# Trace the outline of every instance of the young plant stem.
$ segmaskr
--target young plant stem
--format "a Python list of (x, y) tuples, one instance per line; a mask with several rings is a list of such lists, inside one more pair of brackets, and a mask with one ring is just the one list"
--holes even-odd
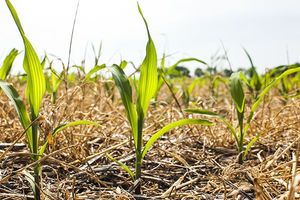
[(239, 155), (238, 160), (239, 164), (242, 164), (243, 162), (243, 158), (244, 152), (243, 154), (244, 149), (243, 145), (244, 139), (244, 130), (243, 123), (244, 113), (237, 110), (237, 113), (239, 125), (239, 141), (237, 141), (238, 143), (238, 149)]
[(41, 198), (40, 185), (41, 187), (41, 177), (40, 179), (41, 171), (41, 164), (38, 162), (34, 167), (34, 173), (35, 189), (35, 200), (40, 200)]
[[(39, 150), (39, 135), (38, 131), (39, 125), (38, 121), (35, 120), (39, 118), (34, 114), (33, 109), (32, 112), (32, 121), (36, 121), (36, 122), (32, 124), (32, 143), (33, 141), (32, 147), (33, 159), (34, 161), (38, 161), (40, 159)], [(41, 178), (40, 180), (41, 172), (41, 164), (38, 162), (34, 167), (34, 172), (35, 190), (35, 200), (40, 200), (40, 194)]]
[[(142, 155), (143, 137), (143, 133), (142, 135), (144, 120), (143, 111), (141, 111), (139, 112), (138, 127), (138, 133), (136, 150), (136, 154), (135, 171), (136, 169), (135, 176), (135, 180), (141, 179), (141, 175), (142, 159)], [(141, 189), (140, 185), (135, 189), (135, 193), (137, 194), (141, 194)]]
[[(141, 175), (142, 159), (142, 154), (137, 151), (136, 152), (136, 156), (135, 171), (135, 180), (137, 180), (141, 179)], [(135, 194), (141, 194), (141, 190), (140, 183), (136, 188), (135, 190)]]

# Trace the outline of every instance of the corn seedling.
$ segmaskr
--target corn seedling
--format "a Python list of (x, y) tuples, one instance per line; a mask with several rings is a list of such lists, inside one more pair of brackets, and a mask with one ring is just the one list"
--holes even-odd
[[(293, 96), (297, 96), (297, 92), (296, 90), (296, 94), (291, 94), (291, 90), (292, 91), (295, 85), (297, 89), (299, 86), (299, 81), (300, 73), (296, 73), (285, 77), (280, 80), (280, 84), (278, 88), (279, 92), (283, 98), (283, 103), (286, 104), (289, 97)], [(289, 65), (283, 65), (276, 67), (275, 68), (271, 70), (265, 75), (267, 80), (270, 81), (271, 78), (275, 78), (279, 76), (286, 71), (290, 69), (296, 68), (300, 67), (300, 65), (296, 63), (297, 64)]]
[[(112, 102), (113, 100), (114, 102), (115, 96), (115, 87), (116, 87), (112, 78), (109, 79), (104, 82), (104, 87), (106, 94), (106, 96), (110, 98)], [(125, 68), (128, 64), (128, 62), (124, 60), (122, 60), (119, 65), (122, 70), (126, 69)]]
[(251, 141), (244, 147), (245, 139), (251, 122), (253, 118), (254, 114), (260, 105), (266, 94), (279, 82), (284, 78), (292, 74), (296, 73), (300, 71), (300, 67), (295, 67), (297, 68), (292, 68), (287, 70), (277, 77), (270, 82), (260, 93), (254, 101), (250, 109), (250, 113), (248, 117), (249, 118), (245, 118), (245, 102), (246, 100), (243, 88), (242, 81), (244, 79), (242, 73), (233, 73), (230, 78), (230, 82), (229, 84), (231, 96), (234, 103), (238, 121), (238, 129), (234, 129), (235, 125), (231, 124), (229, 120), (227, 120), (224, 116), (217, 113), (206, 110), (196, 109), (186, 109), (186, 112), (191, 113), (197, 114), (206, 115), (220, 119), (227, 127), (230, 131), (235, 141), (239, 155), (239, 163), (243, 163), (245, 159), (251, 148), (254, 144), (260, 137), (261, 133), (257, 133)]
[[(46, 88), (47, 92), (51, 95), (51, 101), (54, 105), (56, 102), (57, 98), (58, 90), (63, 80), (64, 72), (65, 71), (60, 72), (60, 73), (56, 71), (53, 67), (53, 64), (55, 60), (50, 61), (48, 58), (48, 56), (46, 55), (41, 63), (43, 69), (45, 68), (45, 64), (47, 60), (49, 62), (49, 66), (50, 74), (49, 76), (46, 72), (45, 74)], [(62, 61), (59, 59), (58, 59), (62, 64), (63, 65)]]
[[(19, 30), (21, 36), (25, 47), (25, 53), (23, 65), (25, 71), (27, 75), (27, 82), (26, 95), (29, 102), (30, 108), (30, 112), (27, 112), (25, 105), (21, 97), (12, 85), (4, 81), (0, 81), (0, 86), (12, 103), (16, 111), (19, 118), (20, 122), (25, 130), (27, 130), (26, 135), (29, 147), (30, 153), (31, 151), (33, 161), (36, 162), (34, 169), (34, 176), (28, 176), (29, 173), (25, 173), (27, 178), (30, 177), (29, 181), (32, 187), (35, 199), (41, 199), (41, 171), (42, 173), (41, 163), (38, 162), (45, 150), (48, 144), (48, 140), (45, 141), (43, 145), (39, 145), (40, 141), (39, 134), (39, 126), (43, 119), (40, 115), (40, 109), (43, 97), (45, 92), (46, 86), (45, 79), (42, 66), (33, 47), (26, 36), (19, 19), (17, 14), (13, 6), (9, 0), (6, 0), (6, 3)], [(95, 124), (97, 123), (82, 120), (61, 125), (59, 127), (55, 128), (53, 132), (49, 133), (51, 137), (56, 135), (59, 132), (68, 127), (76, 125), (87, 124)]]
[(59, 74), (52, 66), (51, 64), (50, 67), (51, 73), (50, 78), (50, 82), (49, 80), (51, 87), (50, 86), (51, 100), (54, 105), (55, 104), (57, 99), (57, 95), (59, 87), (63, 80), (63, 73), (61, 73)]
[[(142, 171), (142, 162), (145, 156), (155, 141), (157, 141), (161, 136), (175, 127), (191, 124), (195, 124), (212, 125), (212, 123), (206, 120), (196, 119), (184, 119), (171, 123), (167, 125), (150, 137), (144, 147), (143, 132), (144, 121), (146, 117), (150, 102), (156, 93), (158, 81), (157, 68), (157, 56), (155, 47), (149, 31), (148, 25), (138, 4), (138, 9), (147, 29), (148, 41), (146, 48), (146, 55), (140, 67), (140, 75), (139, 79), (136, 83), (137, 100), (133, 102), (132, 89), (129, 78), (125, 74), (122, 68), (117, 65), (112, 66), (110, 70), (112, 71), (113, 78), (121, 96), (122, 101), (125, 108), (128, 120), (131, 126), (134, 141), (135, 155), (135, 174), (125, 164), (118, 162), (123, 169), (127, 171), (134, 181), (141, 179)], [(138, 187), (135, 192), (140, 194), (140, 187)]]

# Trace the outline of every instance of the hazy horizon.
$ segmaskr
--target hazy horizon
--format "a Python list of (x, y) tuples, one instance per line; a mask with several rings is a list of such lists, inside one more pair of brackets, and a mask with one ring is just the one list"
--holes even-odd
[[(178, 0), (148, 1), (138, 1), (147, 20), (160, 58), (164, 52), (171, 55), (168, 62), (172, 63), (181, 58), (188, 57), (196, 57), (209, 63), (212, 55), (218, 50), (223, 54), (221, 40), (227, 50), (230, 61), (234, 69), (242, 67), (249, 67), (249, 62), (242, 48), (246, 48), (250, 54), (256, 66), (262, 71), (266, 68), (300, 61), (300, 28), (298, 24), (300, 17), (298, 10), (300, 2), (293, 0), (282, 1), (278, 0), (248, 0), (240, 1), (236, 0), (222, 1), (187, 0), (183, 1)], [(102, 40), (103, 45), (101, 63), (118, 63), (121, 58), (132, 61), (136, 64), (140, 64), (145, 54), (145, 47), (147, 39), (145, 28), (137, 9), (136, 1), (126, 0), (113, 0), (109, 1), (99, 0), (87, 0), (80, 3), (73, 41), (71, 64), (79, 64), (85, 55), (85, 50), (88, 44), (87, 67), (93, 62), (92, 51), (90, 46), (92, 42), (97, 49)], [(19, 15), (22, 24), (28, 37), (36, 49), (39, 56), (45, 53), (57, 55), (67, 62), (69, 43), (74, 16), (78, 0), (51, 1), (43, 0), (33, 0), (29, 3), (21, 0), (11, 0)], [(0, 33), (0, 60), (2, 61), (12, 48), (24, 49), (21, 38), (4, 1), (0, 5), (0, 22), (1, 26)], [(19, 56), (17, 62), (18, 67), (14, 71), (23, 70), (20, 65), (23, 56)], [(226, 61), (222, 67), (227, 67)]]

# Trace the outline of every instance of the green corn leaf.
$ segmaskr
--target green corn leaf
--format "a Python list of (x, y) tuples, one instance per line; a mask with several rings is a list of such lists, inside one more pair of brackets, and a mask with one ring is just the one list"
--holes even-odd
[(172, 73), (177, 66), (182, 63), (196, 61), (194, 62), (198, 62), (202, 64), (207, 65), (205, 62), (199, 59), (191, 57), (192, 58), (187, 58), (181, 59), (167, 69), (167, 74), (168, 74)]
[(298, 86), (299, 89), (300, 86), (300, 80), (299, 82), (300, 78), (300, 72), (299, 72), (292, 78), (291, 82), (292, 80), (292, 84)]
[(243, 49), (248, 58), (252, 68), (253, 66), (254, 68), (254, 65), (251, 57), (247, 50), (244, 48)]
[[(24, 129), (25, 129), (30, 126), (31, 123), (28, 112), (27, 113), (25, 105), (21, 97), (12, 85), (6, 82), (0, 80), (0, 86), (1, 88), (10, 100), (12, 103), (16, 111), (20, 121)], [(32, 150), (32, 136), (31, 138), (32, 133), (32, 129), (30, 127), (27, 132), (27, 137), (30, 149)]]
[(122, 60), (120, 64), (121, 69), (124, 70), (127, 65), (128, 65), (128, 62), (124, 60)]
[(152, 40), (148, 27), (148, 25), (138, 4), (138, 9), (144, 21), (147, 30), (148, 36), (148, 42), (146, 48), (146, 55), (140, 67), (140, 75), (137, 94), (138, 112), (143, 111), (143, 116), (147, 116), (146, 115), (151, 98), (155, 95), (157, 88), (158, 81), (157, 70), (157, 56), (155, 46)]
[(245, 75), (242, 73), (240, 73), (240, 80), (244, 82), (244, 84), (245, 82), (247, 86), (252, 88), (252, 86)]
[(213, 89), (216, 89), (220, 83), (224, 84), (226, 87), (228, 83), (228, 79), (218, 75), (213, 79), (212, 83), (213, 87)]
[(35, 185), (36, 183), (34, 178), (27, 170), (23, 170), (21, 173), (24, 175), (26, 179), (29, 183), (34, 195), (35, 198), (36, 196), (36, 189)]
[[(76, 126), (79, 125), (88, 125), (101, 126), (97, 123), (92, 121), (86, 120), (77, 120), (79, 121), (75, 121), (64, 124), (62, 124), (55, 128), (52, 133), (52, 137), (54, 137), (60, 132), (70, 127)], [(41, 156), (44, 152), (48, 144), (48, 138), (43, 145), (41, 147), (39, 151), (39, 153)]]
[(99, 49), (98, 48), (98, 53), (96, 53), (96, 49), (94, 45), (93, 43), (92, 45), (92, 49), (94, 53), (95, 61), (95, 66), (98, 65), (100, 58), (102, 50), (102, 42), (100, 42)]
[(163, 55), (163, 56), (161, 60), (161, 67), (162, 68), (158, 69), (158, 79), (157, 88), (154, 96), (155, 98), (156, 101), (160, 90), (164, 83), (164, 79), (163, 79), (165, 72), (165, 59), (166, 57), (164, 52)]
[(135, 177), (133, 172), (132, 171), (127, 165), (111, 156), (110, 154), (106, 154), (106, 155), (111, 161), (115, 162), (124, 170), (129, 174), (133, 181), (134, 179), (135, 181)]
[(244, 112), (245, 98), (241, 81), (240, 77), (240, 73), (238, 71), (237, 73), (233, 73), (230, 78), (230, 82), (229, 84), (230, 88), (230, 92), (233, 100), (235, 104), (235, 106), (239, 113), (243, 113)]
[(104, 64), (100, 65), (97, 65), (92, 68), (86, 75), (84, 80), (86, 81), (90, 79), (93, 74), (94, 74), (102, 69), (103, 69), (107, 66)]
[(4, 60), (1, 68), (0, 69), (0, 80), (5, 80), (9, 73), (11, 69), (13, 63), (16, 57), (19, 53), (17, 49), (12, 49), (9, 54), (10, 55), (6, 56), (5, 60)]
[(13, 17), (18, 29), (20, 30), (18, 31), (22, 34), (20, 35), (24, 35), (25, 34), (23, 29), (21, 25), (21, 23), (17, 15), (17, 13), (15, 9), (12, 4), (11, 4), (9, 0), (6, 0), (6, 3)]
[(25, 35), (25, 33), (22, 27), (19, 19), (17, 13), (12, 5), (9, 0), (6, 0), (6, 3), (12, 15), (17, 26), (22, 37), (25, 48), (25, 53), (23, 65), (25, 72), (26, 70), (28, 83), (27, 86), (27, 94), (31, 108), (33, 112), (34, 116), (38, 116), (40, 107), (44, 93), (45, 93), (46, 87), (45, 79), (42, 67), (37, 55), (34, 49), (29, 41)]
[(134, 138), (135, 145), (136, 145), (137, 139), (138, 130), (137, 125), (137, 114), (135, 105), (132, 99), (132, 89), (129, 81), (123, 70), (118, 66), (117, 65), (113, 65), (110, 69), (112, 73), (113, 78), (121, 96), (122, 101), (126, 111), (127, 117), (131, 126)]
[(227, 130), (228, 128), (234, 138), (236, 142), (237, 147), (238, 146), (238, 142), (239, 140), (238, 135), (235, 129), (229, 121), (224, 118), (221, 118), (221, 119), (223, 122), (227, 127)]
[(230, 78), (230, 88), (232, 99), (234, 100), (237, 113), (238, 120), (240, 133), (239, 136), (239, 147), (241, 150), (242, 146), (242, 143), (244, 139), (244, 116), (245, 98), (244, 92), (243, 90), (242, 79), (243, 75), (242, 72), (238, 72), (240, 73), (234, 73)]
[(246, 147), (246, 148), (243, 154), (243, 160), (245, 160), (247, 155), (251, 149), (252, 147), (260, 137), (261, 133), (260, 133), (254, 137), (248, 144)]
[(213, 123), (207, 120), (199, 119), (183, 119), (171, 123), (165, 126), (160, 130), (153, 135), (151, 137), (148, 141), (144, 147), (142, 154), (142, 158), (144, 158), (148, 151), (157, 140), (164, 134), (177, 127), (178, 127), (191, 124), (207, 125), (209, 126), (213, 125)]
[(46, 62), (48, 59), (48, 57), (46, 53), (42, 61), (41, 62), (42, 69), (44, 69), (46, 64)]
[(196, 86), (196, 84), (197, 86), (200, 81), (200, 78), (195, 78), (192, 82), (188, 87), (187, 90), (189, 94), (192, 94), (193, 91)]
[(228, 120), (226, 120), (224, 116), (219, 114), (218, 113), (207, 110), (197, 109), (198, 108), (195, 108), (191, 109), (185, 109), (185, 111), (189, 113), (205, 115), (218, 118), (221, 119), (221, 120), (227, 127), (229, 129), (235, 140), (236, 141), (238, 141), (238, 137), (236, 132), (234, 128)]
[(58, 73), (54, 70), (56, 69), (51, 68), (51, 78), (52, 92), (57, 92), (58, 89), (60, 85), (63, 80), (63, 74), (62, 72), (59, 76)]
[(52, 66), (50, 66), (51, 71), (51, 75), (49, 79), (47, 76), (46, 85), (47, 90), (51, 95), (52, 103), (54, 104), (56, 103), (57, 95), (57, 94), (59, 87), (63, 80), (64, 72), (61, 72), (59, 76), (58, 74)]
[(234, 102), (235, 107), (237, 112), (237, 116), (239, 125), (239, 133), (237, 138), (236, 136), (236, 140), (239, 151), (243, 148), (244, 134), (244, 113), (245, 101), (245, 97), (243, 89), (242, 80), (241, 82), (243, 76), (242, 75), (241, 76), (242, 72), (236, 72), (231, 75), (229, 84), (231, 96)]

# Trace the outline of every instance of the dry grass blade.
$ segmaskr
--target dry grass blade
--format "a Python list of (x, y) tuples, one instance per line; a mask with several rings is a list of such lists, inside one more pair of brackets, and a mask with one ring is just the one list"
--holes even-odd
[(179, 188), (180, 185), (183, 181), (186, 175), (185, 173), (184, 175), (180, 177), (177, 181), (173, 183), (174, 184), (159, 197), (162, 198), (170, 198), (170, 197), (175, 190), (176, 193), (176, 189)]

